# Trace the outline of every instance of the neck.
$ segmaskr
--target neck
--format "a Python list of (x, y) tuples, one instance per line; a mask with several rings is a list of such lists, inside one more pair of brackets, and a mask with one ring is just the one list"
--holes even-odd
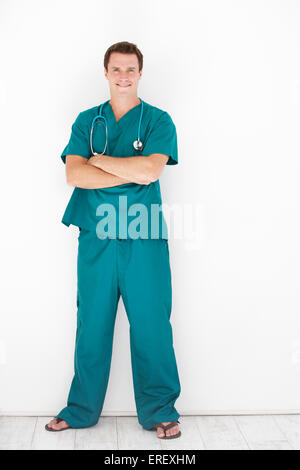
[(136, 96), (123, 96), (125, 97), (119, 96), (112, 96), (109, 102), (114, 110), (119, 114), (121, 114), (125, 113), (129, 110), (141, 103), (140, 99)]

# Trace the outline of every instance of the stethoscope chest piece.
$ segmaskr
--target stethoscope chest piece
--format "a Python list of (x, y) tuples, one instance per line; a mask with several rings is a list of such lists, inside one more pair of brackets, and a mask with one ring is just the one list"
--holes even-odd
[(143, 145), (140, 139), (136, 139), (138, 140), (134, 141), (133, 145), (136, 151), (137, 150), (142, 151), (143, 147)]

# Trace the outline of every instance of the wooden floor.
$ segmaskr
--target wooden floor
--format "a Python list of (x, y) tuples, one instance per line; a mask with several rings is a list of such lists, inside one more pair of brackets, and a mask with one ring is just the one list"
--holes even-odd
[(108, 450), (136, 450), (140, 449), (149, 450), (166, 450), (170, 449), (187, 450), (220, 450), (224, 449), (243, 450), (261, 450), (265, 449), (286, 450), (300, 449), (300, 415), (245, 415), (241, 416), (181, 416), (179, 420), (182, 434), (179, 438), (171, 440), (162, 440), (156, 437), (156, 431), (145, 431), (139, 424), (136, 417), (100, 417), (98, 424), (92, 427), (84, 429), (71, 429), (60, 432), (49, 432), (44, 429), (45, 424), (54, 417), (24, 417), (0, 416), (0, 450), (17, 450), (21, 449), (44, 450), (48, 449), (53, 450), (95, 450), (99, 449)]

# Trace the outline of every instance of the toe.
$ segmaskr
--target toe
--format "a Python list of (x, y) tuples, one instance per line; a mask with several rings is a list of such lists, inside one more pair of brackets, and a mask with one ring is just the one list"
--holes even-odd
[(55, 430), (59, 429), (59, 424), (55, 421), (54, 421), (51, 426), (51, 428)]
[(177, 425), (173, 427), (168, 430), (167, 431), (167, 436), (171, 436), (177, 434), (179, 429)]
[(157, 430), (157, 436), (160, 437), (164, 437), (165, 433), (164, 435), (164, 430), (160, 427), (158, 427)]
[(48, 423), (48, 427), (55, 430), (59, 430), (63, 428), (69, 427), (68, 423), (65, 422), (67, 421), (61, 421), (58, 423), (57, 424), (56, 418), (52, 420), (51, 420), (49, 424)]
[(63, 420), (64, 421), (59, 422), (57, 425), (57, 429), (61, 429), (69, 427), (69, 426), (67, 422)]
[(57, 420), (53, 419), (47, 424), (48, 427), (52, 429), (54, 424), (57, 422), (55, 421)]

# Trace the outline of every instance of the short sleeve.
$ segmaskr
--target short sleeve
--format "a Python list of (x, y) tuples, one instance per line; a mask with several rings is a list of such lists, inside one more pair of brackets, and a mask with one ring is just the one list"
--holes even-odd
[(155, 124), (148, 137), (145, 146), (143, 150), (143, 155), (148, 155), (156, 153), (168, 155), (169, 158), (166, 164), (169, 165), (173, 165), (178, 164), (178, 156), (177, 137), (176, 128), (174, 124), (170, 115), (166, 112), (164, 112)]
[(82, 121), (82, 112), (77, 117), (75, 121), (72, 126), (71, 135), (68, 143), (61, 154), (61, 158), (64, 164), (66, 159), (66, 155), (77, 155), (81, 156), (85, 158), (90, 158), (91, 155), (88, 131), (87, 127), (85, 127)]

